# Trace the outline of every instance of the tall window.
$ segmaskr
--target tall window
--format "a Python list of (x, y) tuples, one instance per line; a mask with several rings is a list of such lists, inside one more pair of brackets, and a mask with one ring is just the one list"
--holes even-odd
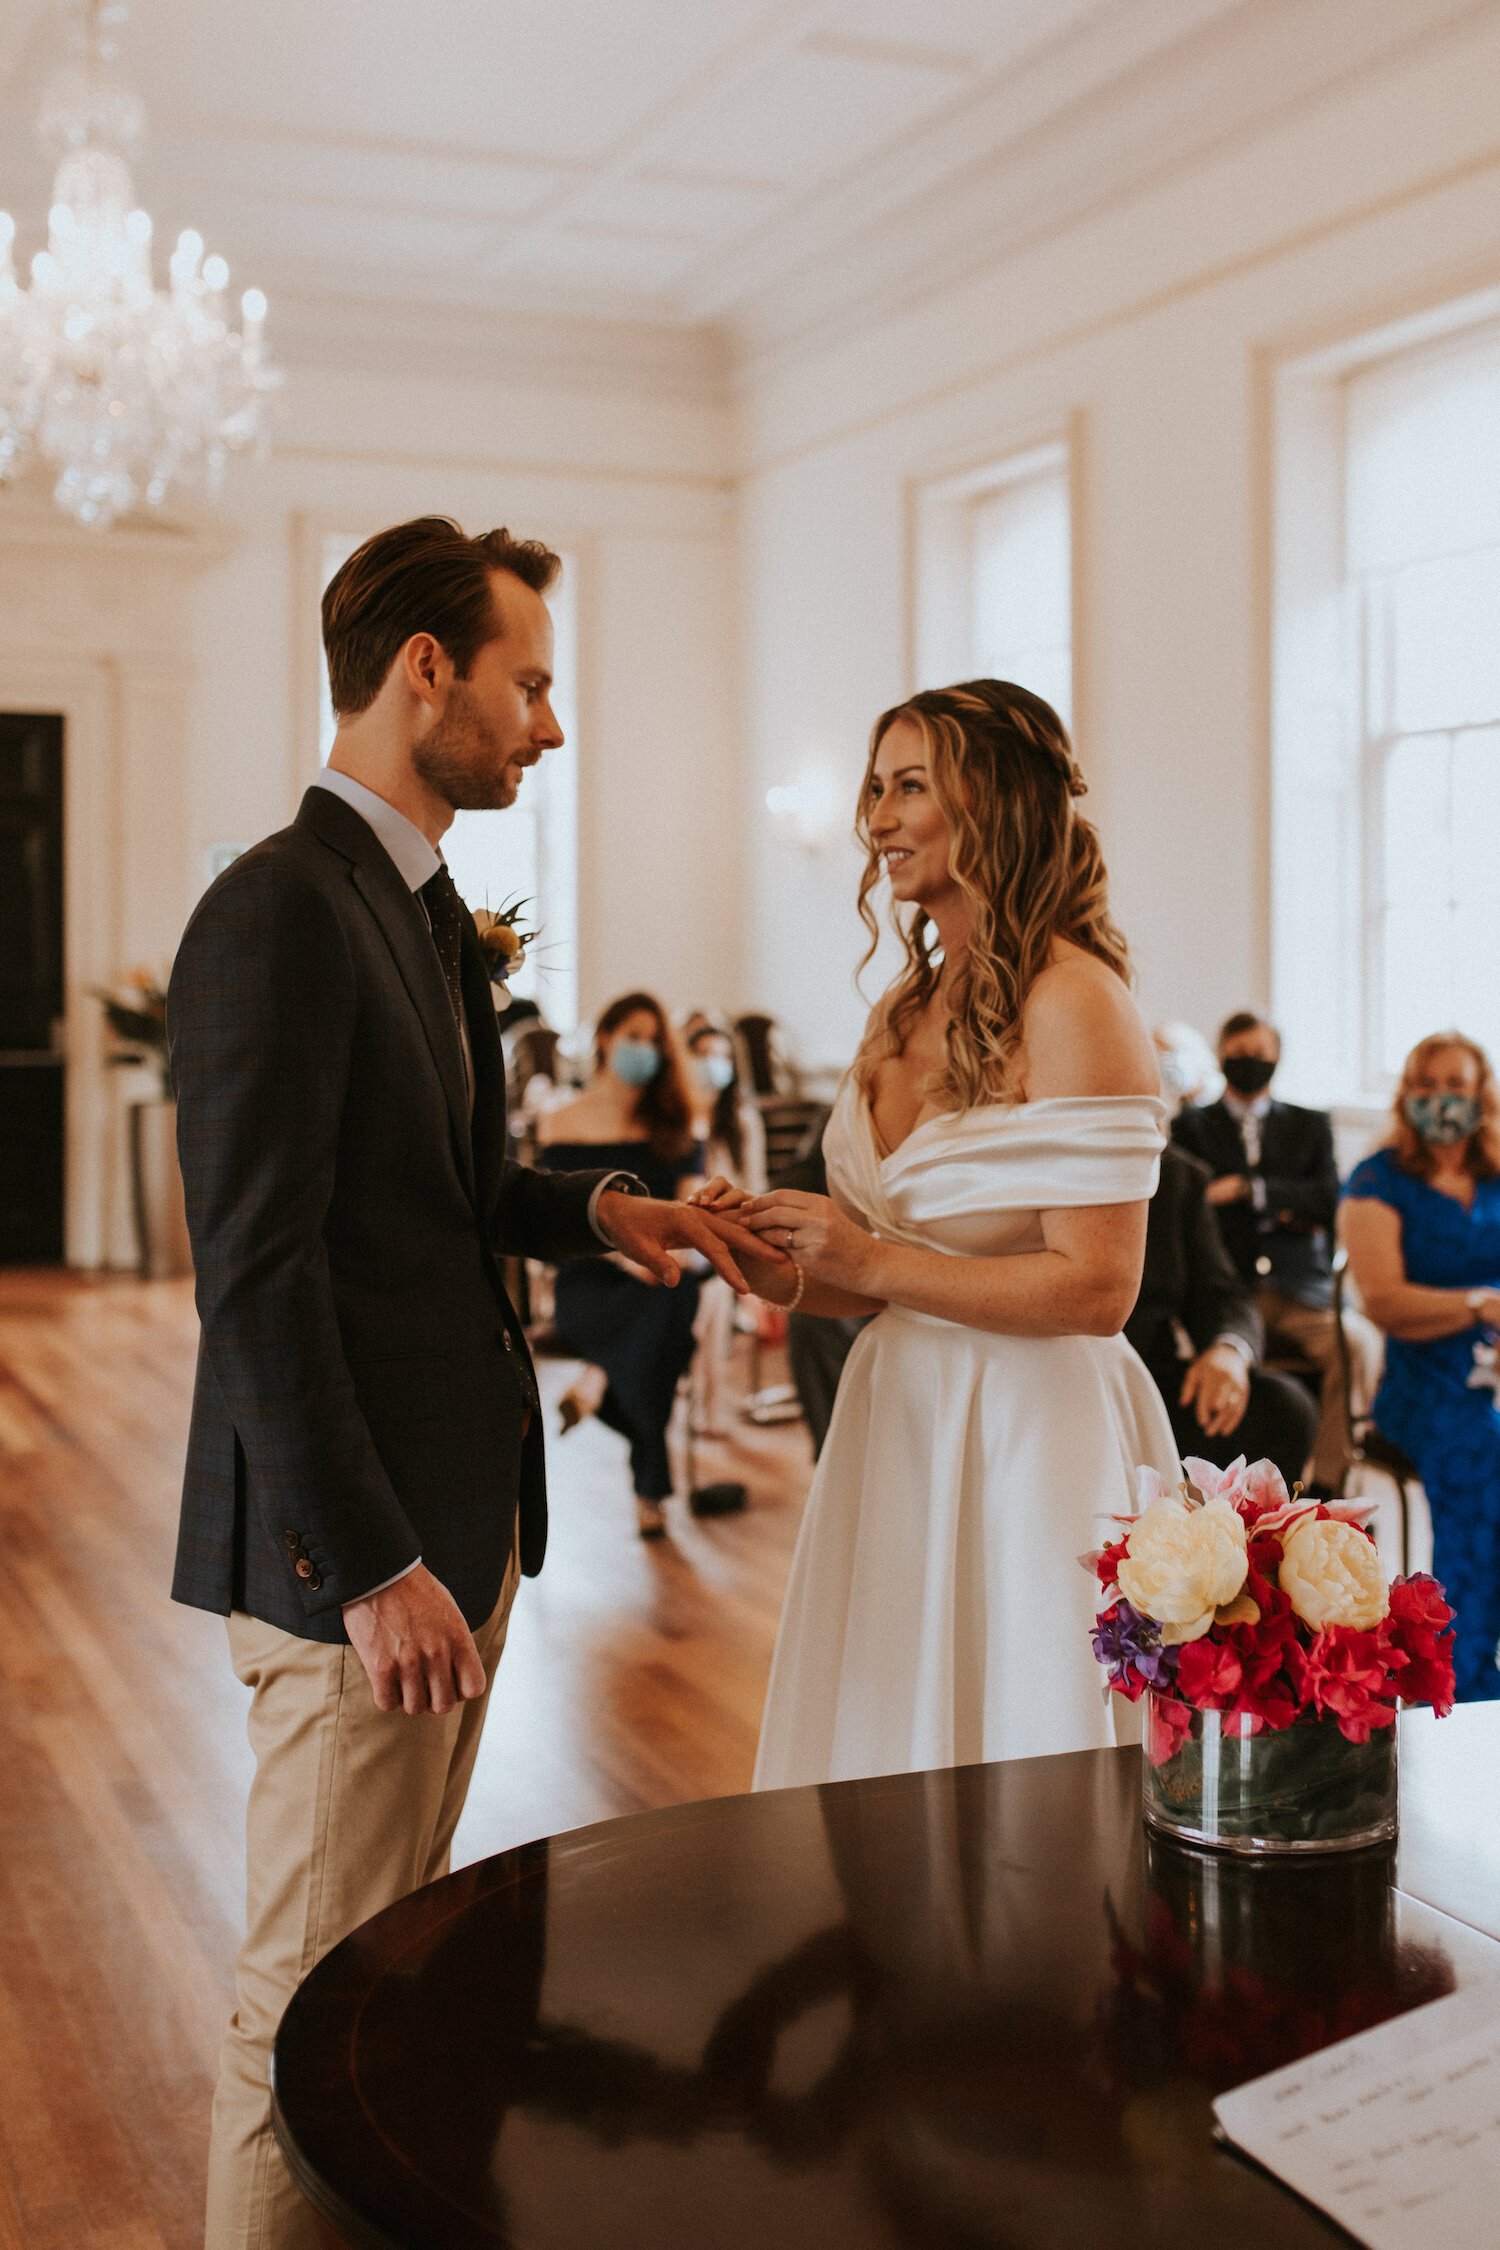
[(1287, 1091), (1297, 1098), (1383, 1103), (1407, 1051), (1425, 1033), (1453, 1026), (1500, 1050), (1500, 981), (1492, 922), (1500, 839), (1500, 324), (1454, 307), (1469, 323), (1438, 342), (1393, 334), (1284, 371), (1279, 383), (1272, 848), (1274, 1005), (1288, 1033)]
[(1350, 378), (1346, 411), (1346, 563), (1361, 652), (1360, 727), (1367, 825), (1366, 956), (1371, 968), (1366, 1052), (1375, 1072), (1394, 1073), (1418, 1037), (1453, 1024), (1500, 1052), (1500, 968), (1493, 909), (1500, 884), (1500, 328), (1455, 345), (1408, 355)]
[[(458, 890), (470, 906), (497, 910), (518, 899), (529, 902), (523, 920), (541, 933), (510, 989), (519, 996), (535, 999), (553, 1028), (571, 1032), (578, 1020), (578, 771), (576, 741), (576, 572), (566, 556), (560, 576), (546, 597), (553, 621), (555, 686), (552, 701), (566, 740), (561, 748), (548, 752), (525, 776), (516, 804), (503, 812), (458, 812), (442, 847)], [(359, 543), (358, 537), (338, 534), (322, 543), (322, 583), (324, 587)], [(320, 669), (320, 758), (326, 764), (335, 728), (325, 668)]]
[(958, 678), (986, 676), (1013, 680), (1050, 701), (1069, 725), (1072, 713), (1072, 582), (1070, 481), (1067, 447), (1060, 442), (1026, 450), (979, 470), (924, 486), (917, 497), (916, 659), (920, 686), (935, 686)]

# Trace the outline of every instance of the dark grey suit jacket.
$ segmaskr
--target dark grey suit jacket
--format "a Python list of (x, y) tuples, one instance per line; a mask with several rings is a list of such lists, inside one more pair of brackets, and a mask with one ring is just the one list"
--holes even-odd
[(1198, 1353), (1222, 1336), (1234, 1335), (1245, 1343), (1253, 1365), (1264, 1350), (1264, 1328), (1251, 1291), (1230, 1260), (1205, 1191), (1211, 1176), (1208, 1167), (1171, 1141), (1162, 1152), (1159, 1185), (1149, 1208), (1142, 1280), (1137, 1302), (1125, 1326), (1124, 1335), (1174, 1402), (1181, 1376), (1175, 1324), (1184, 1329)]
[(596, 1176), (543, 1177), (507, 1158), (503, 1063), (482, 953), (470, 925), (462, 968), (476, 1084), (472, 1128), (458, 1030), (424, 911), (367, 823), (332, 792), (309, 789), (294, 825), (246, 852), (208, 891), (189, 923), (170, 979), (168, 1024), (202, 1337), (184, 1483), (174, 1598), (217, 1612), (240, 1609), (306, 1639), (344, 1641), (341, 1606), (422, 1558), (476, 1627), (498, 1599), (519, 1511), (522, 1569), (539, 1570), (547, 1540), (544, 1465), (534, 1372), (497, 1260), (508, 1252), (554, 1260), (599, 1249), (586, 1215)]
[[(1218, 1207), (1216, 1214), (1226, 1249), (1249, 1285), (1275, 1286), (1302, 1304), (1329, 1305), (1332, 1295), (1330, 1239), (1339, 1197), (1339, 1182), (1330, 1117), (1326, 1113), (1274, 1101), (1262, 1123), (1260, 1161), (1255, 1169), (1265, 1184), (1265, 1209), (1258, 1212), (1249, 1200)], [(1173, 1137), (1217, 1177), (1247, 1172), (1247, 1157), (1240, 1125), (1222, 1100), (1204, 1107), (1183, 1109), (1173, 1123)]]

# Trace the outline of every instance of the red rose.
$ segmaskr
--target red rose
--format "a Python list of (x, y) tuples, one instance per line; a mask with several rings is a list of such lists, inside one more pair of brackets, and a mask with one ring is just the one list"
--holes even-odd
[(1396, 1686), (1402, 1703), (1431, 1706), (1443, 1717), (1454, 1707), (1455, 1685), (1452, 1656), (1454, 1612), (1438, 1582), (1427, 1574), (1416, 1574), (1391, 1585), (1389, 1614), (1381, 1629), (1399, 1677)]
[(1417, 1574), (1405, 1579), (1397, 1579), (1391, 1586), (1389, 1596), (1389, 1617), (1400, 1630), (1403, 1640), (1416, 1635), (1438, 1636), (1451, 1626), (1455, 1613), (1445, 1599), (1443, 1590), (1436, 1580), (1425, 1574)]
[(1240, 1657), (1228, 1643), (1206, 1636), (1183, 1645), (1177, 1676), (1178, 1691), (1195, 1709), (1228, 1709), (1240, 1687), (1242, 1668)]

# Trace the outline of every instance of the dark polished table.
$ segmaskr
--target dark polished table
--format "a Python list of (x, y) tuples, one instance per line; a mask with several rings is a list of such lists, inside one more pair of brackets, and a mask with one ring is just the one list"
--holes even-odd
[(1287, 1864), (1247, 1864), (1146, 1839), (1140, 1819), (1138, 1752), (1115, 1750), (712, 1801), (543, 1840), (463, 1870), (377, 1916), (321, 1961), (291, 2002), (275, 2048), (277, 2131), (301, 2189), (348, 2244), (402, 2250), (787, 2250), (1004, 2249), (1289, 2250), (1348, 2238), (1211, 2138), (1213, 2094), (1500, 1968), (1500, 1704), (1403, 1721), (1401, 1838), (1396, 1849)]

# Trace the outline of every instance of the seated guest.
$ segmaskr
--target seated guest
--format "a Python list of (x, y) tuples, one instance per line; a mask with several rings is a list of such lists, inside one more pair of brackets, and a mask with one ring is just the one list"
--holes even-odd
[[(764, 1193), (767, 1184), (765, 1134), (759, 1108), (741, 1084), (732, 1036), (701, 1011), (695, 1011), (683, 1022), (682, 1037), (687, 1053), (695, 1133), (703, 1147), (707, 1175), (726, 1178), (753, 1195)], [(722, 1375), (732, 1340), (737, 1303), (733, 1289), (720, 1277), (710, 1273), (704, 1279), (697, 1325), (700, 1376), (696, 1429), (704, 1437), (723, 1436)]]
[(705, 1143), (705, 1160), (709, 1175), (724, 1177), (756, 1196), (766, 1191), (766, 1142), (759, 1108), (741, 1081), (732, 1035), (699, 1012), (686, 1021), (682, 1036), (688, 1059), (689, 1089), (693, 1104), (695, 1134)]
[(1224, 1467), (1243, 1451), (1250, 1459), (1271, 1458), (1290, 1485), (1303, 1477), (1319, 1416), (1311, 1396), (1296, 1380), (1258, 1368), (1264, 1333), (1252, 1292), (1229, 1259), (1206, 1195), (1209, 1169), (1171, 1142), (1163, 1153), (1159, 1186), (1149, 1208), (1141, 1293), (1123, 1331), (1162, 1392), (1180, 1455), (1195, 1454)]
[[(1247, 1010), (1228, 1017), (1220, 1032), (1217, 1053), (1227, 1086), (1221, 1100), (1181, 1111), (1172, 1128), (1175, 1138), (1213, 1173), (1206, 1199), (1215, 1210), (1226, 1247), (1241, 1276), (1253, 1289), (1271, 1355), (1295, 1354), (1312, 1363), (1321, 1378), (1321, 1408), (1313, 1457), (1313, 1478), (1322, 1489), (1337, 1490), (1351, 1451), (1332, 1299), (1330, 1239), (1340, 1190), (1329, 1115), (1273, 1100), (1269, 1089), (1280, 1057), (1280, 1034), (1262, 1017)], [(1382, 1344), (1377, 1330), (1358, 1312), (1344, 1314), (1357, 1411), (1363, 1411), (1378, 1375)]]
[(1428, 1499), (1434, 1534), (1433, 1569), (1457, 1610), (1456, 1671), (1459, 1700), (1500, 1699), (1500, 1176), (1500, 1095), (1485, 1051), (1462, 1034), (1444, 1031), (1422, 1040), (1406, 1059), (1387, 1143), (1353, 1170), (1344, 1192), (1339, 1224), (1366, 1307), (1388, 1336), (1384, 1374), (1373, 1407), (1378, 1428), (1416, 1463)]
[[(648, 1539), (665, 1534), (662, 1503), (672, 1490), (666, 1435), (679, 1381), (692, 1361), (700, 1281), (690, 1270), (671, 1289), (654, 1283), (626, 1259), (605, 1256), (576, 1260), (556, 1274), (554, 1322), (561, 1346), (603, 1371), (607, 1383), (596, 1409), (601, 1420), (628, 1439), (639, 1530)], [(636, 1174), (654, 1197), (675, 1198), (690, 1179), (701, 1175), (702, 1155), (694, 1136), (690, 1095), (677, 1042), (658, 1001), (637, 991), (612, 1002), (595, 1028), (593, 1075), (581, 1095), (542, 1113), (537, 1123), (537, 1162), (548, 1170), (592, 1170), (617, 1166)]]

